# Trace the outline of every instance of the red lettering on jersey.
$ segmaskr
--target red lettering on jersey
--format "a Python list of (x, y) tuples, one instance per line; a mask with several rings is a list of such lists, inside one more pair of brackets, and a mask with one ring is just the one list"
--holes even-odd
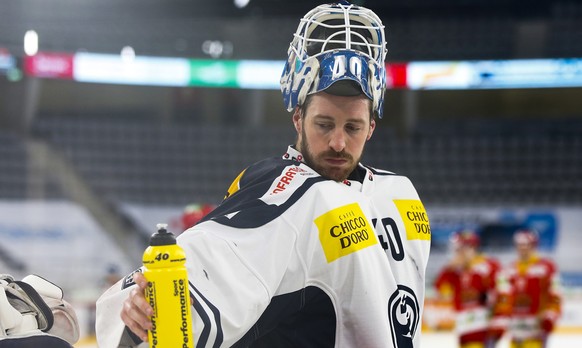
[(303, 171), (305, 171), (297, 167), (291, 167), (285, 173), (279, 180), (277, 184), (275, 189), (270, 194), (274, 194), (282, 192), (286, 189), (287, 185), (291, 183), (292, 180), (298, 172)]

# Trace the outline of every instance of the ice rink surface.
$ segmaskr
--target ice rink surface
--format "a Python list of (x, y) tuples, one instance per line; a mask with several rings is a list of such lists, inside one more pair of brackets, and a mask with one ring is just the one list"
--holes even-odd
[[(457, 347), (457, 343), (455, 335), (449, 332), (444, 332), (440, 333), (423, 333), (421, 348), (453, 348)], [(575, 348), (582, 347), (582, 329), (578, 333), (556, 333), (550, 337), (547, 348)], [(76, 348), (99, 348), (95, 342), (94, 339), (86, 339), (74, 346)], [(498, 344), (496, 348), (509, 348), (509, 344), (507, 339), (504, 339)]]
[[(422, 348), (452, 348), (457, 347), (457, 343), (456, 336), (452, 333), (447, 332), (443, 333), (424, 333), (422, 338), (421, 345)], [(545, 348), (575, 348), (582, 347), (582, 330), (578, 333), (557, 333), (549, 337), (548, 346)], [(506, 338), (499, 342), (496, 348), (509, 348), (509, 340)]]

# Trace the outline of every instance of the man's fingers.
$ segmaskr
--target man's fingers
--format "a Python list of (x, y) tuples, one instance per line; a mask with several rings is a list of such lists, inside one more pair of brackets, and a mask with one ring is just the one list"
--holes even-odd
[[(153, 309), (149, 303), (146, 299), (143, 290), (136, 288), (131, 291), (129, 299), (134, 307), (135, 306), (140, 314), (147, 317), (153, 315)], [(149, 323), (149, 317), (148, 320)]]
[(146, 289), (147, 285), (147, 280), (144, 275), (140, 272), (135, 272), (133, 275), (133, 280), (138, 286), (142, 291)]
[(121, 313), (121, 317), (126, 326), (135, 334), (144, 341), (147, 341), (147, 331), (153, 327), (149, 316), (153, 315), (153, 310), (146, 300), (142, 290), (138, 283), (138, 286), (131, 291), (129, 296), (124, 303)]
[(147, 341), (148, 340), (146, 324), (140, 317), (137, 313), (136, 315), (137, 310), (134, 308), (126, 301), (124, 304), (121, 314), (121, 317), (123, 321), (128, 328), (130, 330), (136, 335), (143, 341)]
[(128, 317), (128, 315), (123, 312), (122, 311), (121, 317), (123, 321), (129, 330), (136, 335), (143, 341), (146, 342), (148, 341), (148, 337), (147, 330), (143, 329), (138, 323), (132, 320)]
[(140, 272), (136, 272), (133, 276), (134, 282), (138, 285), (138, 289), (133, 289), (130, 294), (130, 298), (133, 303), (139, 308), (148, 316), (153, 316), (153, 310), (149, 303), (145, 298), (144, 292), (148, 285), (148, 282), (145, 276)]

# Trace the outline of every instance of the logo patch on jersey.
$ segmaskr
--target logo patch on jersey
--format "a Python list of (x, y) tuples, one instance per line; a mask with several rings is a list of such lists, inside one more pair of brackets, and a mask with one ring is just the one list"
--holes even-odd
[(320, 241), (322, 246), (328, 263), (362, 249), (378, 243), (372, 226), (368, 221), (360, 207), (357, 203), (352, 203), (329, 211), (315, 219), (314, 222), (318, 228)]
[(418, 301), (413, 291), (405, 285), (398, 285), (398, 289), (393, 293), (389, 301), (388, 312), (391, 328), (393, 346), (397, 348), (413, 348), (413, 340), (417, 331), (420, 318), (420, 309)]
[(431, 231), (428, 216), (424, 207), (420, 200), (393, 200), (400, 214), (405, 226), (407, 238), (409, 240), (431, 240)]

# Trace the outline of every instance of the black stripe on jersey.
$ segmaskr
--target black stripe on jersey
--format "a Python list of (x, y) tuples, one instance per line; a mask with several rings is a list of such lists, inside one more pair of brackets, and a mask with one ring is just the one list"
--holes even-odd
[(211, 325), (209, 317), (207, 314), (204, 310), (202, 306), (198, 301), (194, 301), (194, 310), (197, 312), (201, 319), (204, 325), (204, 327), (197, 342), (196, 343), (203, 347), (205, 346), (208, 340)]
[(236, 348), (246, 347), (259, 348), (285, 348), (300, 347), (304, 348), (321, 347), (333, 347), (335, 343), (335, 338), (337, 318), (333, 304), (329, 296), (320, 288), (313, 286), (309, 286), (294, 292), (274, 296), (262, 315), (252, 328), (236, 343), (231, 347)]
[(391, 176), (400, 176), (402, 175), (388, 171), (378, 169), (365, 165), (363, 166), (365, 167), (371, 171), (374, 175)]
[[(292, 161), (279, 158), (270, 158), (257, 163), (247, 169), (240, 181), (241, 188), (217, 207), (214, 211), (207, 215), (204, 220), (211, 219), (223, 225), (240, 228), (255, 228), (263, 225), (278, 217), (303, 196), (304, 193), (314, 184), (326, 180), (325, 178), (318, 176), (309, 178), (297, 189), (292, 194), (287, 201), (280, 205), (270, 205), (259, 199), (267, 192), (273, 183), (283, 172), (289, 165), (299, 165), (299, 162)], [(237, 212), (238, 213), (229, 218), (226, 215)]]
[[(190, 282), (190, 287), (196, 292), (202, 301), (209, 307), (213, 314), (214, 321), (216, 325), (216, 338), (214, 343), (211, 347), (219, 347), (223, 342), (224, 336), (223, 334), (220, 316), (220, 312), (211, 302), (207, 300), (199, 290)], [(204, 327), (196, 344), (197, 347), (205, 347), (209, 339), (210, 330), (212, 325), (210, 318), (207, 313), (202, 306), (198, 301), (194, 301), (194, 308), (200, 317), (204, 325)]]

